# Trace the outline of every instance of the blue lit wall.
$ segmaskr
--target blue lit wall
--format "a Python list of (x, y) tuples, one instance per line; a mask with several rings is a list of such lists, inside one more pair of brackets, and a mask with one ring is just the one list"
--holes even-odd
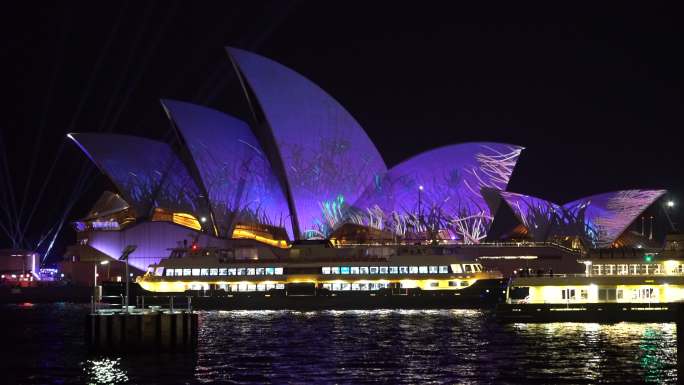
[(180, 212), (202, 214), (199, 189), (183, 164), (166, 143), (133, 136), (95, 133), (68, 134), (94, 163), (112, 180), (129, 204), (133, 206), (139, 216), (147, 216), (153, 208), (158, 207)]
[(207, 192), (220, 234), (224, 236), (232, 234), (232, 229), (235, 223), (255, 223), (268, 224), (285, 228), (292, 238), (291, 223), (286, 199), (268, 160), (256, 138), (246, 123), (221, 112), (204, 107), (178, 101), (164, 100), (163, 104), (168, 114), (182, 135), (196, 165)]
[(430, 231), (441, 231), (440, 236), (467, 243), (477, 243), (485, 238), (493, 216), (481, 193), (481, 188), (505, 189), (522, 150), (519, 146), (497, 143), (468, 143), (443, 147), (422, 153), (391, 168), (383, 178), (371, 185), (354, 205), (351, 221), (359, 223), (367, 223), (374, 227), (384, 229), (406, 237), (420, 236)]
[(300, 229), (304, 238), (325, 237), (344, 217), (349, 204), (357, 199), (368, 185), (374, 183), (386, 170), (385, 164), (375, 147), (362, 128), (344, 108), (328, 94), (303, 76), (269, 59), (239, 49), (227, 48), (228, 52), (256, 97), (270, 127), (283, 164)]

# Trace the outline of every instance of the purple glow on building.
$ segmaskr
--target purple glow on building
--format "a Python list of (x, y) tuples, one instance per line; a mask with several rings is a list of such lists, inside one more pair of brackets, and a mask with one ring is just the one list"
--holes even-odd
[(607, 247), (611, 245), (641, 213), (645, 210), (666, 192), (665, 190), (624, 190), (600, 194), (583, 198), (563, 205), (565, 213), (576, 221), (584, 223), (584, 229), (583, 236), (596, 247)]
[(508, 206), (512, 209), (515, 216), (528, 230), (535, 241), (545, 241), (551, 235), (551, 231), (558, 225), (559, 219), (563, 217), (563, 209), (560, 205), (538, 198), (521, 194), (502, 191), (499, 193)]
[(313, 83), (299, 74), (271, 60), (255, 54), (234, 48), (226, 49), (254, 94), (270, 128), (283, 165), (300, 230), (304, 238), (326, 237), (338, 219), (344, 217), (349, 203), (356, 201), (364, 189), (385, 173), (386, 167), (378, 151), (356, 120), (333, 98)]
[(468, 143), (443, 147), (422, 153), (390, 169), (381, 180), (373, 184), (354, 205), (356, 211), (352, 213), (352, 221), (391, 231), (401, 236), (411, 237), (418, 233), (445, 231), (449, 233), (448, 238), (458, 240), (464, 243), (477, 243), (486, 237), (493, 216), (481, 193), (482, 188), (505, 190), (522, 148), (518, 146), (498, 143)]
[(149, 139), (126, 135), (91, 133), (68, 134), (94, 163), (112, 180), (124, 197), (125, 201), (131, 204), (139, 216), (147, 216), (153, 208), (159, 207), (178, 212), (201, 213), (200, 191), (184, 165), (167, 144)]
[(289, 236), (293, 236), (287, 203), (280, 185), (259, 143), (247, 124), (222, 112), (184, 102), (165, 100), (161, 102), (182, 135), (198, 170), (208, 195), (219, 231), (222, 236), (230, 236), (234, 223), (254, 223), (267, 224), (286, 228)]

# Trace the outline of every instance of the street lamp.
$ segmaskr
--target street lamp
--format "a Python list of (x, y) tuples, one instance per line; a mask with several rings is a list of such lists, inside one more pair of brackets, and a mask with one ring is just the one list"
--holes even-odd
[(669, 200), (670, 201), (667, 201), (666, 205), (668, 206), (666, 207), (673, 208), (675, 206), (675, 202), (673, 200)]
[(421, 202), (421, 194), (424, 189), (424, 187), (423, 185), (419, 185), (418, 190), (418, 231), (420, 231), (420, 226), (422, 225), (422, 221)]

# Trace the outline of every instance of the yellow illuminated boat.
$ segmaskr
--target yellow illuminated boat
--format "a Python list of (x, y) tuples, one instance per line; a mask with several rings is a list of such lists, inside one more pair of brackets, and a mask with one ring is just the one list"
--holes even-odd
[[(500, 272), (485, 271), (480, 263), (458, 256), (457, 249), (448, 246), (408, 245), (335, 245), (326, 241), (301, 242), (286, 248), (265, 244), (249, 239), (236, 239), (229, 242), (232, 247), (216, 248), (203, 248), (196, 246), (173, 249), (169, 258), (149, 267), (147, 272), (136, 281), (145, 291), (160, 293), (190, 293), (203, 297), (213, 297), (215, 304), (246, 296), (251, 298), (305, 296), (318, 298), (321, 308), (327, 303), (336, 308), (334, 297), (352, 297), (364, 303), (359, 307), (385, 306), (378, 298), (386, 296), (450, 296), (449, 301), (443, 301), (445, 306), (452, 306), (458, 297), (472, 301), (495, 301), (504, 297), (505, 285)], [(370, 301), (362, 301), (362, 297), (376, 297)], [(432, 301), (430, 307), (439, 306), (439, 302)], [(346, 307), (355, 306), (347, 301)]]

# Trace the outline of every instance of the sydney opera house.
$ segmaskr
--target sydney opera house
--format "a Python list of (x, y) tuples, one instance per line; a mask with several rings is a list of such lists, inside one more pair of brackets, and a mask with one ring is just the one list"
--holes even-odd
[[(169, 254), (169, 249), (184, 243), (219, 246), (229, 238), (249, 238), (284, 248), (292, 241), (328, 238), (337, 242), (415, 242), (424, 241), (473, 244), (514, 238), (564, 242), (573, 247), (596, 248), (614, 246), (631, 223), (665, 192), (661, 190), (631, 190), (595, 195), (562, 205), (507, 191), (507, 186), (523, 147), (500, 143), (469, 143), (449, 145), (418, 154), (390, 168), (357, 121), (331, 96), (300, 74), (267, 58), (235, 48), (226, 49), (239, 78), (252, 115), (247, 122), (212, 109), (180, 101), (162, 100), (162, 106), (179, 137), (173, 144), (136, 136), (96, 133), (75, 133), (68, 135), (114, 184), (118, 192), (105, 192), (87, 216), (73, 223), (78, 233), (78, 247), (117, 258), (127, 244), (139, 246), (131, 257), (131, 265), (143, 269)], [(508, 213), (515, 225), (498, 227), (494, 219)]]

